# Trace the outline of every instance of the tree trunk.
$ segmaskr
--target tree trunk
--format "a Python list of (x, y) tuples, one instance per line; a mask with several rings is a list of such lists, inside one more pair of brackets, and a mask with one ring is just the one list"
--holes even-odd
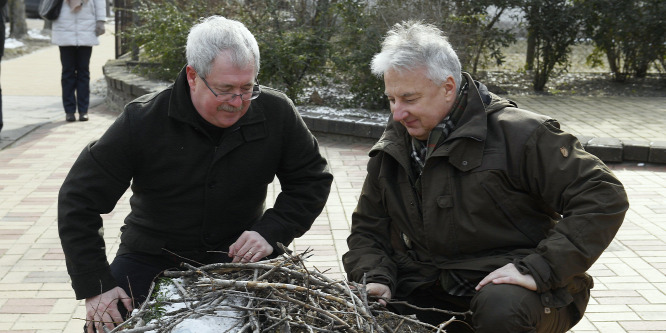
[(621, 71), (619, 62), (619, 57), (615, 54), (614, 50), (610, 50), (606, 52), (609, 67), (613, 76), (613, 80), (617, 82), (622, 82), (626, 81), (626, 74)]
[(534, 68), (535, 53), (536, 43), (536, 38), (535, 34), (532, 29), (528, 29), (528, 31), (526, 57), (525, 69), (528, 70), (533, 70)]
[(21, 39), (26, 36), (28, 31), (27, 26), (25, 12), (25, 7), (24, 0), (9, 0), (10, 29), (10, 38)]

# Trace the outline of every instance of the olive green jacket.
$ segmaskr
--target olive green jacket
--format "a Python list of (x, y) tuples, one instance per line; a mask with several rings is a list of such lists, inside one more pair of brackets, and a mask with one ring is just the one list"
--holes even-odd
[(534, 275), (545, 306), (560, 307), (575, 300), (581, 315), (586, 306), (593, 280), (585, 273), (610, 243), (618, 230), (629, 206), (623, 185), (598, 158), (584, 151), (576, 137), (560, 130), (558, 122), (547, 117), (516, 108), (514, 103), (488, 92), (483, 85), (470, 84), (467, 106), (455, 130), (427, 159), (421, 176), (422, 200), (415, 193), (410, 161), (410, 138), (403, 125), (390, 120), (383, 135), (371, 150), (367, 176), (352, 221), (352, 230), (348, 239), (349, 251), (342, 258), (349, 280), (361, 281), (366, 273), (367, 281), (387, 284), (397, 298), (406, 296), (420, 286), (436, 281), (444, 271), (452, 270), (475, 285), (491, 271), (513, 261), (522, 272)]

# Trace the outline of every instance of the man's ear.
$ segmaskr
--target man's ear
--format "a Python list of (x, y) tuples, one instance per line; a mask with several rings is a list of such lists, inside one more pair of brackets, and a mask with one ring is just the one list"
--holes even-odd
[(186, 68), (186, 75), (189, 86), (191, 91), (195, 91), (194, 90), (196, 86), (196, 81), (195, 81), (197, 74), (193, 67), (189, 65), (187, 65)]
[(447, 78), (442, 84), (445, 90), (446, 99), (452, 101), (457, 97), (457, 87), (454, 79), (452, 76), (448, 76)]

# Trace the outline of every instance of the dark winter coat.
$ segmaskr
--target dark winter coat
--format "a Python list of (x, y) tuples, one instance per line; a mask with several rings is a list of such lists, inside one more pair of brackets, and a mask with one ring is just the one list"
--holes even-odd
[(371, 150), (368, 172), (357, 207), (352, 217), (352, 230), (348, 240), (349, 250), (342, 259), (350, 280), (360, 281), (367, 272), (367, 281), (387, 284), (396, 297), (404, 297), (420, 286), (434, 282), (447, 270), (452, 270), (475, 285), (488, 273), (511, 262), (534, 277), (545, 306), (560, 307), (575, 301), (581, 315), (588, 301), (592, 279), (585, 273), (610, 243), (622, 222), (629, 205), (623, 186), (607, 167), (596, 157), (586, 152), (575, 137), (560, 130), (558, 122), (547, 117), (516, 108), (513, 103), (470, 84), (467, 107), (457, 127), (426, 162), (421, 178), (422, 202), (420, 209), (410, 172), (410, 138), (403, 125), (391, 120), (381, 138)]
[[(103, 292), (116, 286), (109, 271), (103, 238), (97, 234), (103, 223), (100, 215), (111, 212), (119, 199), (131, 184), (130, 212), (122, 229), (120, 252), (138, 252), (160, 255), (162, 248), (178, 251), (217, 249), (225, 250), (246, 230), (258, 231), (277, 251), (276, 242), (287, 244), (307, 231), (326, 203), (332, 180), (326, 161), (320, 154), (317, 141), (309, 131), (291, 101), (283, 94), (266, 87), (238, 122), (227, 129), (220, 142), (214, 142), (201, 127), (189, 93), (184, 69), (173, 86), (160, 92), (144, 96), (128, 104), (124, 111), (99, 140), (88, 145), (76, 160), (59, 193), (59, 231), (68, 269), (78, 299), (100, 294), (100, 280)], [(277, 175), (282, 189), (272, 209), (265, 209), (267, 189)]]

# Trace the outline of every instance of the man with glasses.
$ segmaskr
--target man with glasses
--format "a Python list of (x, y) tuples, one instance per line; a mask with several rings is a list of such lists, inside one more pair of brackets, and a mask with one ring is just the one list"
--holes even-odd
[[(73, 166), (60, 190), (58, 219), (60, 237), (77, 299), (86, 299), (87, 331), (111, 329), (122, 320), (122, 316), (145, 299), (151, 282), (163, 270), (176, 267), (183, 261), (196, 265), (227, 261), (246, 263), (277, 255), (280, 251), (276, 243), (288, 244), (308, 230), (325, 205), (332, 180), (326, 161), (320, 154), (317, 142), (300, 117), (291, 101), (281, 92), (256, 84), (260, 58), (256, 40), (242, 23), (213, 15), (191, 28), (186, 46), (187, 64), (172, 86), (162, 91), (141, 97), (130, 103), (102, 137), (85, 148)], [(101, 215), (109, 213), (131, 184), (131, 209), (121, 230), (121, 244), (112, 263), (107, 262)], [(267, 188), (277, 175), (282, 189), (272, 208), (265, 210)]]

